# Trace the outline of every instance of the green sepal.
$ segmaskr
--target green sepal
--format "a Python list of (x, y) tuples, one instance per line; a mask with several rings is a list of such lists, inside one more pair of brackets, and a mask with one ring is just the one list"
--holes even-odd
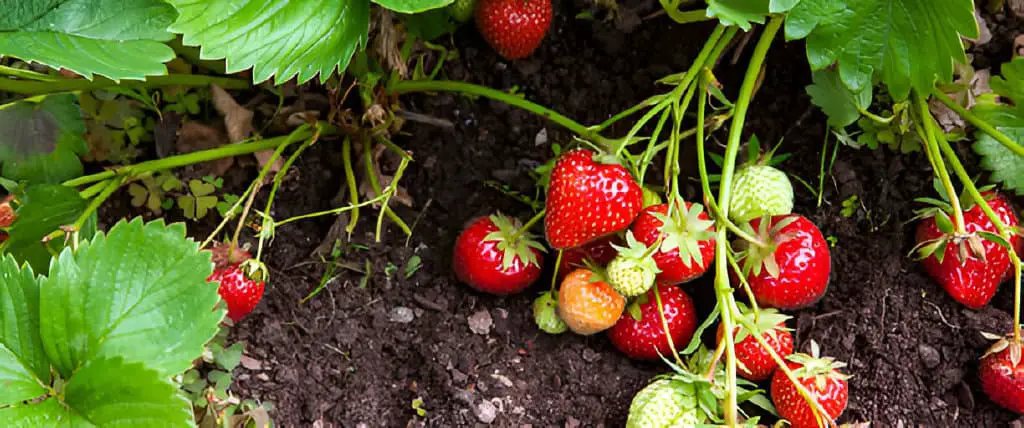
[(536, 235), (524, 230), (519, 235), (514, 242), (510, 241), (523, 226), (517, 218), (511, 218), (500, 213), (489, 216), (490, 221), (499, 229), (485, 236), (484, 241), (492, 241), (497, 242), (497, 248), (503, 252), (502, 266), (504, 270), (512, 267), (516, 258), (529, 265), (540, 267), (540, 262), (532, 250), (535, 249), (542, 252), (548, 251), (537, 239)]

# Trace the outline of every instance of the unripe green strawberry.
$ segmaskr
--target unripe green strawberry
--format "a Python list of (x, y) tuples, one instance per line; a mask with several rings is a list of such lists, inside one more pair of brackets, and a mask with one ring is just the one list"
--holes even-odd
[(456, 0), (447, 6), (447, 10), (454, 20), (460, 23), (465, 23), (472, 19), (476, 5), (476, 0)]
[(698, 414), (697, 407), (696, 389), (693, 384), (677, 379), (668, 378), (655, 381), (636, 394), (630, 407), (626, 424), (626, 428), (662, 428), (688, 426), (695, 426), (702, 421)]
[(760, 164), (752, 164), (740, 168), (733, 177), (734, 181), (731, 188), (732, 198), (731, 210), (729, 214), (730, 219), (736, 223), (743, 223), (767, 215), (771, 216), (790, 214), (793, 208), (794, 196), (792, 184), (784, 172), (771, 166)]
[(535, 322), (541, 330), (549, 334), (560, 334), (568, 330), (567, 324), (558, 316), (557, 309), (557, 298), (550, 292), (545, 292), (536, 299), (533, 304), (533, 310)]
[(618, 255), (608, 265), (605, 273), (609, 283), (615, 291), (625, 297), (634, 297), (645, 293), (653, 286), (656, 276), (660, 271), (648, 248), (643, 244), (638, 242), (630, 230), (627, 234), (627, 247), (621, 247), (611, 244), (618, 251)]

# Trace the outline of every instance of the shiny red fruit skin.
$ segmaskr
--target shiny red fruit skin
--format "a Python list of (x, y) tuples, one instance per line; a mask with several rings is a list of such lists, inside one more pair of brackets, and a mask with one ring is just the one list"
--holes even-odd
[[(960, 263), (958, 245), (946, 245), (942, 263), (933, 255), (921, 261), (926, 272), (956, 301), (970, 308), (977, 309), (986, 306), (997, 291), (999, 284), (1012, 275), (1012, 266), (1007, 249), (992, 241), (982, 240), (987, 258), (983, 261), (971, 255), (965, 263)], [(989, 220), (980, 206), (976, 205), (963, 213), (967, 233), (982, 231), (998, 233), (996, 226)], [(994, 196), (988, 203), (1005, 225), (1012, 227), (1020, 223), (1010, 204), (1005, 197), (986, 192), (984, 196)], [(916, 243), (937, 239), (945, 234), (939, 230), (933, 216), (919, 222), (916, 232)], [(1022, 239), (1016, 235), (1011, 239), (1011, 245), (1021, 254)]]
[(551, 0), (479, 0), (475, 12), (475, 18), (478, 29), (483, 38), (505, 59), (512, 60), (524, 58), (530, 55), (540, 44), (544, 38), (550, 26), (552, 19), (552, 7)]
[[(790, 421), (792, 428), (818, 428), (815, 416), (808, 404), (800, 394), (795, 386), (782, 370), (776, 370), (772, 378), (770, 389), (770, 395), (780, 416)], [(798, 380), (825, 411), (830, 419), (834, 420), (840, 416), (847, 406), (848, 396), (848, 384), (846, 380), (828, 377), (822, 389), (818, 387), (814, 378), (803, 378)], [(793, 371), (803, 366), (791, 361), (787, 361), (788, 367)]]
[(208, 282), (219, 282), (218, 293), (225, 302), (228, 310), (227, 316), (236, 323), (254, 310), (264, 294), (265, 283), (256, 281), (247, 277), (241, 269), (239, 263), (222, 269), (215, 270), (207, 279)]
[(543, 263), (542, 253), (538, 250), (532, 249), (538, 261), (538, 265), (530, 264), (517, 257), (508, 269), (502, 268), (503, 252), (498, 249), (498, 241), (484, 241), (488, 234), (499, 230), (489, 217), (484, 216), (476, 220), (460, 234), (455, 243), (452, 266), (457, 278), (478, 291), (499, 295), (507, 295), (521, 292), (540, 277)]
[(994, 403), (1019, 414), (1024, 414), (1024, 363), (1020, 363), (1016, 366), (1013, 365), (1010, 355), (1010, 349), (1006, 348), (999, 352), (988, 355), (981, 360), (979, 368), (979, 375), (983, 391)]
[[(750, 381), (758, 382), (768, 379), (778, 366), (767, 351), (766, 352), (752, 335), (748, 333), (743, 340), (735, 343), (735, 352), (737, 360), (744, 365), (738, 368), (738, 375)], [(766, 332), (760, 336), (780, 357), (784, 358), (793, 353), (793, 341), (792, 334), (787, 330), (783, 330), (786, 324), (780, 323), (773, 336)], [(723, 327), (720, 323), (716, 339), (721, 342), (723, 334)], [(734, 328), (734, 338), (738, 330)]]
[[(653, 289), (647, 292), (647, 302), (640, 305), (641, 317), (639, 321), (626, 311), (619, 320), (608, 332), (608, 336), (613, 345), (631, 359), (640, 360), (656, 360), (660, 358), (658, 352), (667, 357), (671, 355), (671, 350), (661, 322)], [(680, 287), (666, 284), (659, 284), (658, 288), (664, 314), (673, 342), (678, 350), (684, 348), (692, 339), (697, 323), (695, 308), (691, 299)]]
[(593, 159), (594, 153), (587, 150), (575, 150), (564, 153), (556, 162), (551, 174), (550, 186), (547, 192), (546, 202), (545, 235), (550, 245), (557, 250), (577, 247), (627, 228), (633, 221), (642, 208), (642, 190), (626, 169), (620, 165), (595, 163)]
[[(657, 281), (672, 284), (678, 284), (691, 281), (703, 275), (708, 269), (714, 259), (715, 243), (714, 239), (700, 240), (698, 244), (703, 264), (698, 265), (694, 260), (690, 260), (690, 267), (686, 266), (680, 257), (678, 248), (665, 252), (660, 250), (656, 252), (652, 256), (661, 272), (656, 277)], [(636, 240), (648, 246), (654, 245), (663, 234), (660, 229), (663, 223), (650, 213), (668, 214), (668, 204), (659, 204), (644, 208), (638, 216), (631, 228)], [(706, 212), (702, 212), (699, 218), (703, 220), (711, 220)], [(693, 205), (689, 201), (685, 203), (687, 211)], [(707, 230), (713, 230), (712, 226)]]
[[(798, 217), (795, 221), (779, 231), (778, 236), (792, 235), (791, 239), (778, 244), (774, 253), (779, 267), (779, 277), (773, 277), (763, 266), (759, 275), (751, 273), (747, 278), (758, 305), (783, 309), (800, 309), (816, 303), (827, 291), (831, 269), (831, 260), (828, 245), (819, 229), (808, 219), (798, 214), (789, 214), (771, 217), (770, 227), (788, 217)], [(755, 231), (759, 229), (761, 218), (750, 221)]]
[(604, 267), (614, 259), (618, 253), (612, 246), (612, 244), (623, 246), (624, 242), (616, 236), (608, 236), (591, 242), (580, 247), (572, 248), (564, 250), (559, 267), (558, 274), (559, 282), (572, 271), (576, 269), (585, 267), (584, 260), (589, 257), (593, 262), (600, 266)]

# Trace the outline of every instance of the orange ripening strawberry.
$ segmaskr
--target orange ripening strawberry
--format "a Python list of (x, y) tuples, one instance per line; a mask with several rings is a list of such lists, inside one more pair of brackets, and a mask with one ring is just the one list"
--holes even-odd
[(529, 56), (540, 44), (544, 38), (551, 24), (553, 11), (551, 0), (480, 0), (477, 4), (475, 11), (475, 18), (478, 29), (483, 38), (503, 57), (508, 60), (520, 59)]
[[(756, 382), (768, 379), (778, 366), (768, 351), (764, 349), (754, 336), (751, 331), (742, 326), (733, 329), (734, 333), (735, 353), (739, 365), (738, 374), (745, 379)], [(773, 349), (780, 357), (785, 358), (793, 353), (793, 337), (785, 323), (790, 317), (782, 314), (773, 309), (761, 309), (757, 317), (750, 311), (746, 311), (742, 304), (736, 303), (741, 307), (740, 314), (747, 322), (755, 326), (760, 332), (761, 339)], [(717, 335), (717, 342), (721, 343), (724, 332), (723, 324), (719, 324)]]
[(648, 246), (654, 245), (661, 239), (659, 248), (652, 256), (661, 272), (657, 273), (657, 281), (672, 284), (685, 283), (697, 278), (706, 272), (714, 259), (715, 242), (714, 237), (714, 224), (703, 209), (702, 205), (685, 202), (685, 211), (677, 204), (672, 215), (668, 215), (668, 204), (652, 205), (642, 210), (631, 228), (638, 241)]
[[(999, 284), (1013, 274), (1008, 249), (998, 243), (998, 230), (979, 205), (975, 204), (962, 212), (966, 233), (957, 235), (946, 208), (930, 208), (923, 211), (928, 215), (917, 225), (916, 236), (917, 250), (923, 266), (928, 274), (939, 283), (954, 300), (970, 308), (977, 309), (987, 305), (997, 291)], [(1004, 224), (1011, 228), (1017, 227), (1019, 221), (1008, 200), (995, 192), (982, 192), (988, 204)], [(1015, 234), (1008, 243), (1020, 254), (1023, 239)]]
[(980, 363), (978, 373), (984, 393), (994, 402), (1000, 406), (1019, 414), (1024, 414), (1024, 364), (1022, 364), (1022, 345), (1014, 341), (1011, 337), (999, 339), (992, 347), (987, 350)]
[(626, 301), (624, 297), (615, 292), (613, 288), (603, 279), (591, 280), (595, 272), (585, 269), (577, 269), (568, 275), (563, 281), (559, 290), (557, 306), (559, 315), (572, 331), (581, 335), (591, 335), (606, 330), (616, 324), (624, 310)]
[(577, 247), (627, 228), (641, 210), (643, 202), (641, 188), (625, 168), (616, 164), (601, 164), (594, 161), (595, 152), (579, 149), (564, 153), (557, 161), (552, 170), (546, 201), (545, 234), (550, 245), (556, 250)]
[(792, 428), (816, 428), (820, 426), (828, 426), (828, 421), (833, 421), (840, 416), (847, 406), (848, 398), (848, 379), (851, 377), (842, 373), (838, 369), (845, 367), (846, 363), (836, 362), (832, 357), (819, 357), (818, 345), (812, 341), (811, 346), (812, 350), (811, 355), (803, 354), (794, 354), (788, 357), (786, 363), (799, 382), (807, 391), (819, 410), (818, 415), (822, 417), (824, 423), (819, 425), (816, 414), (783, 370), (775, 370), (770, 387), (770, 395), (779, 415), (790, 422)]

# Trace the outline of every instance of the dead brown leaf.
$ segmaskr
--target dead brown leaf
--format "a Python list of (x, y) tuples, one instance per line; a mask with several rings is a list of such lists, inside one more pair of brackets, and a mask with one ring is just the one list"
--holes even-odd
[(1024, 17), (1024, 0), (1008, 0), (1008, 4), (1011, 11), (1019, 17)]
[(240, 360), (240, 364), (245, 368), (249, 370), (262, 370), (263, 366), (263, 362), (255, 359), (246, 355), (242, 355)]
[[(383, 173), (380, 167), (380, 161), (383, 154), (388, 150), (387, 146), (382, 144), (378, 144), (373, 147), (372, 157), (373, 161), (371, 166), (376, 176), (379, 186), (383, 189), (390, 185), (394, 177)], [(368, 176), (364, 173), (361, 181), (359, 185), (359, 193), (370, 200), (378, 196)], [(413, 201), (407, 190), (399, 185), (395, 192), (390, 199), (396, 201), (408, 207), (412, 207)], [(374, 207), (380, 207), (381, 204), (375, 203)], [(363, 171), (365, 171), (365, 161), (363, 164)]]
[(992, 34), (989, 28), (988, 23), (981, 15), (980, 8), (976, 8), (975, 12), (975, 16), (979, 31), (978, 37), (974, 39), (968, 39), (976, 46), (980, 46), (988, 43), (992, 38)]
[(1016, 37), (1014, 41), (1014, 56), (1024, 56), (1024, 33)]
[[(231, 143), (237, 143), (248, 139), (254, 131), (253, 121), (254, 113), (250, 110), (245, 108), (236, 102), (233, 97), (222, 88), (216, 85), (211, 85), (212, 95), (215, 108), (223, 117), (228, 136)], [(262, 169), (269, 161), (274, 153), (273, 149), (254, 153)], [(278, 172), (283, 166), (283, 159), (279, 156), (270, 168), (270, 172)]]
[[(194, 121), (184, 122), (178, 134), (178, 138), (176, 144), (176, 149), (178, 153), (183, 154), (220, 147), (228, 142), (226, 136), (218, 130)], [(234, 163), (234, 158), (224, 158), (219, 160), (209, 161), (196, 166), (203, 172), (203, 175), (209, 175), (222, 176)]]
[(378, 31), (377, 35), (373, 38), (374, 44), (372, 50), (381, 61), (384, 64), (391, 70), (396, 71), (403, 77), (408, 77), (409, 69), (401, 54), (401, 45), (404, 39), (404, 35), (395, 24), (391, 12), (380, 7), (375, 22), (375, 26)]

